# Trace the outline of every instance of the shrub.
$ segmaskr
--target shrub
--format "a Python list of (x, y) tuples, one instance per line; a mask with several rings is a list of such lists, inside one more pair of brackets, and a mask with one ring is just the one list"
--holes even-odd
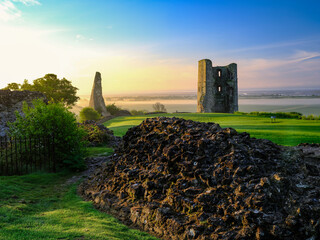
[(101, 124), (97, 124), (96, 122), (91, 120), (92, 121), (86, 121), (80, 124), (80, 128), (81, 126), (87, 133), (87, 134), (84, 138), (85, 141), (89, 142), (91, 146), (98, 146), (100, 145), (109, 143), (110, 139), (111, 141), (113, 137), (114, 139), (113, 133), (114, 132)]
[(312, 114), (307, 116), (302, 116), (301, 119), (306, 120), (319, 120), (320, 115), (319, 117), (315, 115)]
[(148, 113), (148, 111), (146, 110), (132, 110), (130, 111), (131, 115), (144, 115)]
[(106, 106), (107, 111), (112, 115), (118, 114), (117, 113), (121, 110), (122, 110), (121, 108), (115, 105), (115, 103), (111, 104), (110, 104)]
[(85, 131), (81, 128), (79, 128), (76, 120), (76, 116), (60, 103), (51, 103), (47, 105), (41, 100), (33, 100), (33, 107), (29, 107), (25, 101), (22, 108), (23, 114), (16, 113), (16, 121), (8, 125), (10, 126), (9, 134), (12, 136), (23, 136), (27, 137), (36, 135), (43, 136), (54, 136), (55, 142), (54, 141), (55, 147), (56, 160), (60, 167), (67, 168), (72, 170), (76, 169), (80, 169), (84, 167), (84, 162), (83, 158), (85, 155), (84, 141), (82, 140), (85, 135)]
[(248, 113), (242, 112), (235, 112), (235, 114), (248, 115), (258, 116), (269, 117), (274, 116), (278, 118), (288, 118), (297, 119), (302, 118), (302, 114), (298, 112), (263, 112), (256, 111)]
[(154, 104), (153, 107), (154, 111), (157, 112), (167, 112), (167, 111), (164, 105), (159, 102), (158, 102)]
[(94, 108), (88, 107), (86, 107), (82, 109), (79, 114), (80, 118), (80, 122), (83, 122), (89, 120), (95, 120), (95, 121), (100, 119), (101, 117), (100, 113), (93, 109)]

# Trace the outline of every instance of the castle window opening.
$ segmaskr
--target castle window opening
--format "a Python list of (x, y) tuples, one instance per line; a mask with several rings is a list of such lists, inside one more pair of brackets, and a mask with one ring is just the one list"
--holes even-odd
[(221, 77), (221, 70), (218, 70), (218, 77)]
[(221, 92), (222, 88), (221, 90), (221, 86), (218, 86), (218, 92)]

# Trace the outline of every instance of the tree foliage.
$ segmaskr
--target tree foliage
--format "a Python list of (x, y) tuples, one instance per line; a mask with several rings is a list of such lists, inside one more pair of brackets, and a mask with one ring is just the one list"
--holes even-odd
[(154, 111), (157, 112), (167, 112), (167, 111), (164, 105), (159, 102), (156, 102), (153, 106)]
[(146, 110), (132, 110), (130, 111), (131, 115), (135, 116), (136, 115), (145, 115), (149, 112)]
[(79, 114), (80, 118), (80, 122), (82, 122), (88, 120), (97, 120), (101, 118), (101, 117), (100, 113), (93, 109), (94, 108), (88, 107), (86, 107), (82, 109)]
[(115, 103), (111, 104), (110, 104), (106, 106), (107, 111), (112, 115), (118, 114), (117, 113), (121, 110), (122, 110), (121, 108), (115, 105)]
[(60, 103), (51, 103), (47, 105), (43, 101), (38, 99), (33, 101), (33, 107), (29, 107), (25, 101), (23, 105), (23, 114), (16, 113), (16, 121), (8, 124), (10, 128), (9, 133), (12, 136), (20, 136), (27, 137), (36, 135), (39, 136), (54, 136), (55, 144), (56, 159), (61, 166), (71, 169), (78, 169), (84, 166), (83, 158), (85, 154), (84, 142), (82, 141), (85, 135), (85, 131), (81, 128), (79, 128), (76, 120), (76, 116)]
[(49, 101), (56, 103), (60, 102), (67, 106), (72, 106), (80, 99), (76, 95), (78, 88), (74, 87), (70, 81), (64, 78), (62, 79), (58, 79), (56, 74), (47, 74), (43, 77), (34, 80), (32, 84), (29, 83), (28, 80), (24, 80), (23, 84), (9, 83), (5, 89), (16, 90), (22, 90), (37, 91), (41, 92), (45, 94)]

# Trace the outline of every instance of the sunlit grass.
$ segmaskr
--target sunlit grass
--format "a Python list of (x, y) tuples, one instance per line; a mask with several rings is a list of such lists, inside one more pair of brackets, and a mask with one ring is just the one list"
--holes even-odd
[[(21, 240), (26, 239), (30, 240), (43, 239), (125, 239), (129, 240), (148, 239), (156, 239), (146, 233), (128, 228), (113, 217), (107, 214), (100, 212), (93, 207), (92, 203), (83, 201), (76, 193), (77, 184), (67, 185), (64, 183), (75, 174), (70, 173), (36, 173), (23, 176), (16, 176), (0, 177), (0, 240)], [(106, 154), (111, 152), (110, 148), (101, 147), (99, 148), (90, 148), (91, 155), (97, 155)]]
[[(212, 113), (199, 114), (195, 113), (189, 113), (185, 114), (161, 114), (161, 116), (174, 117), (172, 116), (203, 122), (213, 122), (218, 123), (223, 127), (231, 127), (240, 132), (248, 132), (252, 137), (268, 139), (278, 144), (292, 146), (305, 142), (312, 143), (320, 143), (320, 121), (318, 120), (281, 119), (277, 119), (277, 123), (271, 123), (270, 119), (266, 117), (249, 116), (234, 114)], [(130, 127), (140, 124), (144, 119), (159, 116), (157, 115), (145, 115), (141, 116), (118, 117), (105, 123), (107, 127), (114, 131), (115, 135), (119, 136), (123, 136)]]

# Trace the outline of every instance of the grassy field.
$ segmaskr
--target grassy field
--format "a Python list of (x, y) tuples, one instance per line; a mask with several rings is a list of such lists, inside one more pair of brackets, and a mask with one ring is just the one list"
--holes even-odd
[[(252, 137), (268, 139), (278, 144), (289, 146), (293, 146), (303, 142), (314, 143), (320, 143), (320, 121), (318, 120), (281, 119), (277, 119), (276, 123), (271, 123), (270, 118), (254, 116), (249, 116), (233, 114), (213, 113), (204, 113), (202, 114), (192, 113), (178, 114), (161, 114), (161, 116), (173, 117), (173, 116), (196, 121), (207, 122), (213, 122), (218, 123), (223, 127), (231, 127), (240, 132), (248, 132)], [(140, 124), (145, 118), (155, 117), (159, 115), (146, 115), (140, 116), (119, 117), (106, 122), (104, 125), (114, 131), (115, 135), (119, 136), (123, 136), (130, 127)]]
[[(65, 182), (75, 174), (68, 173), (36, 173), (23, 176), (18, 176), (0, 177), (0, 240), (21, 240), (26, 239), (30, 240), (43, 239), (117, 239), (137, 240), (140, 239), (146, 240), (157, 239), (141, 231), (130, 229), (111, 216), (94, 209), (92, 203), (83, 201), (76, 193), (77, 184), (66, 185)], [(90, 154), (106, 155), (112, 151), (102, 147), (89, 149)]]

